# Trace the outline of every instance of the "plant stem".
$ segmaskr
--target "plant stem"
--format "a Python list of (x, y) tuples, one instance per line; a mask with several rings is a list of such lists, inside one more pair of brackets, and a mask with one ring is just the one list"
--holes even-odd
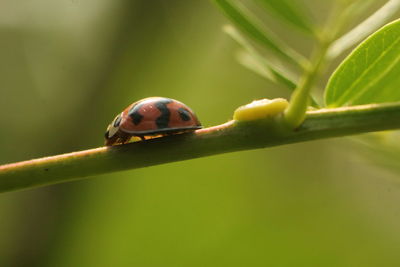
[(284, 113), (284, 120), (289, 128), (293, 129), (299, 126), (303, 122), (306, 115), (306, 111), (310, 103), (310, 92), (323, 69), (328, 57), (328, 52), (331, 45), (339, 33), (341, 28), (347, 19), (346, 16), (339, 16), (340, 8), (336, 6), (324, 28), (318, 36), (318, 41), (316, 50), (308, 68), (305, 71), (297, 87), (292, 94), (289, 105)]
[(368, 132), (400, 128), (400, 103), (378, 105), (374, 104), (333, 109), (324, 109), (308, 112), (304, 122), (297, 130), (283, 132), (271, 131), (271, 120), (260, 120), (245, 122), (230, 121), (221, 125), (199, 130), (192, 134), (184, 134), (152, 139), (113, 147), (104, 147), (38, 159), (9, 164), (0, 166), (0, 192), (29, 188), (43, 185), (59, 183), (94, 175), (144, 167), (237, 151), (261, 148), (312, 140), (333, 137), (343, 136)]
[(292, 94), (288, 108), (284, 111), (284, 119), (287, 125), (292, 129), (293, 129), (300, 125), (304, 120), (306, 113), (307, 108), (310, 104), (310, 92), (315, 82), (319, 75), (322, 66), (325, 60), (329, 43), (327, 42), (323, 42), (311, 62), (311, 66), (306, 70), (301, 79), (298, 86)]

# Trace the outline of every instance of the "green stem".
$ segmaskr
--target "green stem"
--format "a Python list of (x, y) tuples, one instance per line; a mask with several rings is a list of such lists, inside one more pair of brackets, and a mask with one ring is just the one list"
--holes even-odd
[(279, 132), (271, 130), (271, 123), (270, 119), (245, 122), (231, 121), (221, 125), (197, 131), (193, 134), (185, 134), (153, 139), (119, 146), (99, 148), (10, 164), (0, 166), (0, 192), (29, 188), (44, 185), (64, 182), (89, 176), (168, 163), (236, 151), (268, 147), (304, 141), (363, 133), (368, 132), (400, 128), (400, 103), (393, 104), (367, 105), (333, 109), (324, 109), (308, 112), (306, 119), (302, 125), (294, 131), (287, 131)]
[(310, 92), (314, 84), (320, 73), (327, 54), (327, 50), (329, 46), (329, 42), (323, 42), (311, 62), (310, 68), (304, 73), (302, 78), (300, 81), (298, 87), (294, 91), (291, 97), (289, 105), (284, 113), (284, 119), (287, 125), (292, 129), (297, 127), (303, 122), (306, 115), (306, 111), (310, 103)]
[(284, 113), (284, 120), (289, 128), (293, 129), (299, 126), (304, 120), (308, 106), (310, 105), (310, 92), (315, 84), (315, 82), (319, 77), (328, 59), (328, 51), (331, 45), (339, 33), (341, 28), (347, 19), (346, 16), (340, 16), (339, 12), (343, 9), (336, 6), (330, 17), (323, 31), (319, 35), (319, 40), (316, 51), (309, 66), (305, 71), (297, 87), (292, 94), (289, 105)]

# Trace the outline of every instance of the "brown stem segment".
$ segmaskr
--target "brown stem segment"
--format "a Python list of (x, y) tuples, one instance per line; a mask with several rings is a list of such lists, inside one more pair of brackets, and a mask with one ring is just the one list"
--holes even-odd
[(176, 135), (136, 142), (124, 145), (98, 148), (9, 164), (0, 166), (0, 192), (29, 188), (49, 184), (53, 184), (105, 173), (151, 166), (166, 163), (191, 159), (235, 151), (254, 149), (324, 138), (343, 136), (368, 132), (400, 128), (400, 103), (393, 104), (367, 105), (333, 109), (324, 109), (307, 113), (306, 119), (302, 125), (294, 130), (283, 130), (278, 127), (280, 122), (271, 125), (271, 120), (260, 120), (245, 122), (230, 121), (224, 124), (196, 131), (192, 133)]

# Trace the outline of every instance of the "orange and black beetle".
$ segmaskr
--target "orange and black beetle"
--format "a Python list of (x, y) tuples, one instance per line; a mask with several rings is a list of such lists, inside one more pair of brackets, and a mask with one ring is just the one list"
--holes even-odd
[(109, 125), (105, 134), (105, 145), (109, 146), (120, 143), (123, 144), (129, 142), (132, 136), (137, 136), (143, 139), (147, 136), (162, 135), (166, 135), (187, 132), (202, 128), (201, 124), (192, 110), (184, 104), (176, 100), (162, 97), (149, 97), (135, 102), (126, 108), (121, 114), (117, 115), (110, 125)]

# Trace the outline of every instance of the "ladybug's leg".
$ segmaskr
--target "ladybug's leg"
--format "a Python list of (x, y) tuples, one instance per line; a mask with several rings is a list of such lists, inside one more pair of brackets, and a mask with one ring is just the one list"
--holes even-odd
[(120, 140), (121, 144), (124, 144), (129, 143), (129, 142), (131, 138), (131, 136), (123, 136), (125, 137), (121, 137)]
[(121, 133), (118, 140), (119, 143), (124, 144), (129, 143), (130, 140), (132, 136), (130, 134), (122, 133)]
[(107, 139), (106, 138), (105, 145), (107, 146), (111, 146), (117, 143), (118, 143), (119, 139), (118, 137), (114, 136), (114, 137)]

